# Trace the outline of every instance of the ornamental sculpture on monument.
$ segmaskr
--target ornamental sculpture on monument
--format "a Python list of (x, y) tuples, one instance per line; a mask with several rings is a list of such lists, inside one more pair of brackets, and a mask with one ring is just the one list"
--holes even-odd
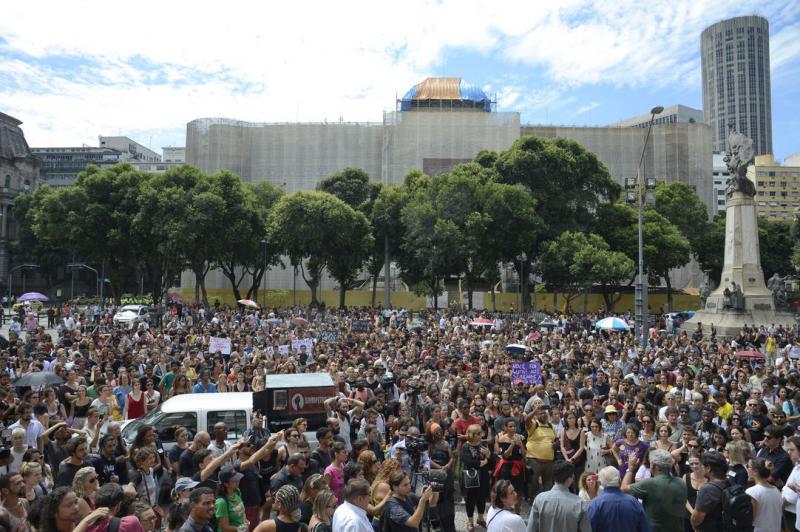
[(778, 284), (774, 279), (769, 289), (765, 283), (760, 261), (757, 218), (757, 205), (755, 201), (755, 184), (748, 175), (748, 168), (754, 161), (753, 140), (740, 133), (731, 131), (727, 139), (728, 150), (724, 159), (731, 175), (727, 188), (724, 264), (720, 280), (716, 289), (704, 298), (702, 307), (693, 318), (685, 322), (681, 328), (691, 333), (701, 324), (704, 332), (709, 334), (712, 323), (719, 336), (730, 337), (737, 335), (744, 325), (774, 325), (795, 326), (795, 317), (775, 304), (781, 299), (774, 295)]

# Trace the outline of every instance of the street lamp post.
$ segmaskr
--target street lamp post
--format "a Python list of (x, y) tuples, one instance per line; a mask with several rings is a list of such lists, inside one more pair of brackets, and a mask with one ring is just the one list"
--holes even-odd
[(265, 238), (260, 241), (264, 248), (264, 255), (263, 272), (262, 276), (263, 280), (263, 286), (262, 305), (262, 309), (266, 309), (266, 299), (267, 285), (266, 281), (267, 277), (267, 248), (268, 242), (266, 238)]
[(654, 121), (655, 115), (660, 114), (665, 109), (661, 106), (657, 106), (651, 109), (651, 116), (644, 142), (639, 163), (637, 167), (636, 188), (636, 197), (638, 216), (638, 277), (636, 285), (636, 295), (635, 299), (636, 313), (636, 323), (635, 332), (640, 338), (641, 348), (646, 346), (649, 329), (648, 302), (648, 293), (647, 279), (644, 272), (643, 229), (643, 211), (646, 187), (642, 169), (645, 154)]
[(25, 263), (14, 267), (9, 270), (8, 286), (8, 301), (9, 311), (11, 311), (12, 307), (11, 303), (12, 291), (13, 273), (18, 270), (23, 269), (28, 269), (39, 268), (39, 264)]
[(100, 295), (100, 278), (98, 270), (87, 265), (83, 263), (71, 263), (66, 265), (68, 269), (82, 268), (87, 269), (95, 273), (96, 279), (96, 296), (99, 297)]

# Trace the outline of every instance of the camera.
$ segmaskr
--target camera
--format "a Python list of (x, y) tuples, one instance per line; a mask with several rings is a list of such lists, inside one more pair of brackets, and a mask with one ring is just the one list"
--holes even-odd
[(428, 443), (427, 439), (423, 436), (417, 436), (407, 435), (405, 438), (405, 446), (407, 451), (411, 454), (420, 454), (428, 450)]
[(433, 469), (418, 473), (419, 477), (422, 478), (425, 485), (429, 485), (434, 493), (440, 493), (444, 491), (446, 480), (447, 482), (447, 473), (443, 470)]

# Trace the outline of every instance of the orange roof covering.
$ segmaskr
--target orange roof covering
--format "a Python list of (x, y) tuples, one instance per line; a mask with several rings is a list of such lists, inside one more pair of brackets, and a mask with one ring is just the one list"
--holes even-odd
[(460, 87), (461, 83), (461, 78), (435, 78), (429, 77), (416, 86), (416, 94), (412, 99), (433, 100), (461, 100), (461, 95)]

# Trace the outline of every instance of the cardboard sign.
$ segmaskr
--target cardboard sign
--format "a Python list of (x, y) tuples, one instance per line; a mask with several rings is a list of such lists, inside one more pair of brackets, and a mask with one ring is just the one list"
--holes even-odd
[(542, 384), (541, 367), (541, 362), (537, 361), (529, 361), (527, 362), (512, 362), (512, 382), (516, 382), (518, 380), (522, 380), (526, 385), (533, 384)]
[(278, 348), (279, 352), (281, 355), (288, 356), (290, 351), (290, 347), (287, 343), (287, 345), (280, 345)]
[(354, 332), (369, 332), (371, 328), (371, 322), (368, 320), (353, 320), (351, 326), (351, 330)]
[(292, 339), (291, 344), (292, 349), (295, 353), (299, 353), (303, 351), (303, 348), (305, 348), (305, 352), (310, 354), (313, 353), (314, 345), (313, 339), (308, 338), (304, 339)]
[(328, 344), (338, 344), (338, 331), (321, 331), (318, 336), (320, 342)]
[(231, 341), (229, 338), (211, 337), (209, 345), (209, 353), (213, 354), (218, 352), (229, 355), (231, 354)]

